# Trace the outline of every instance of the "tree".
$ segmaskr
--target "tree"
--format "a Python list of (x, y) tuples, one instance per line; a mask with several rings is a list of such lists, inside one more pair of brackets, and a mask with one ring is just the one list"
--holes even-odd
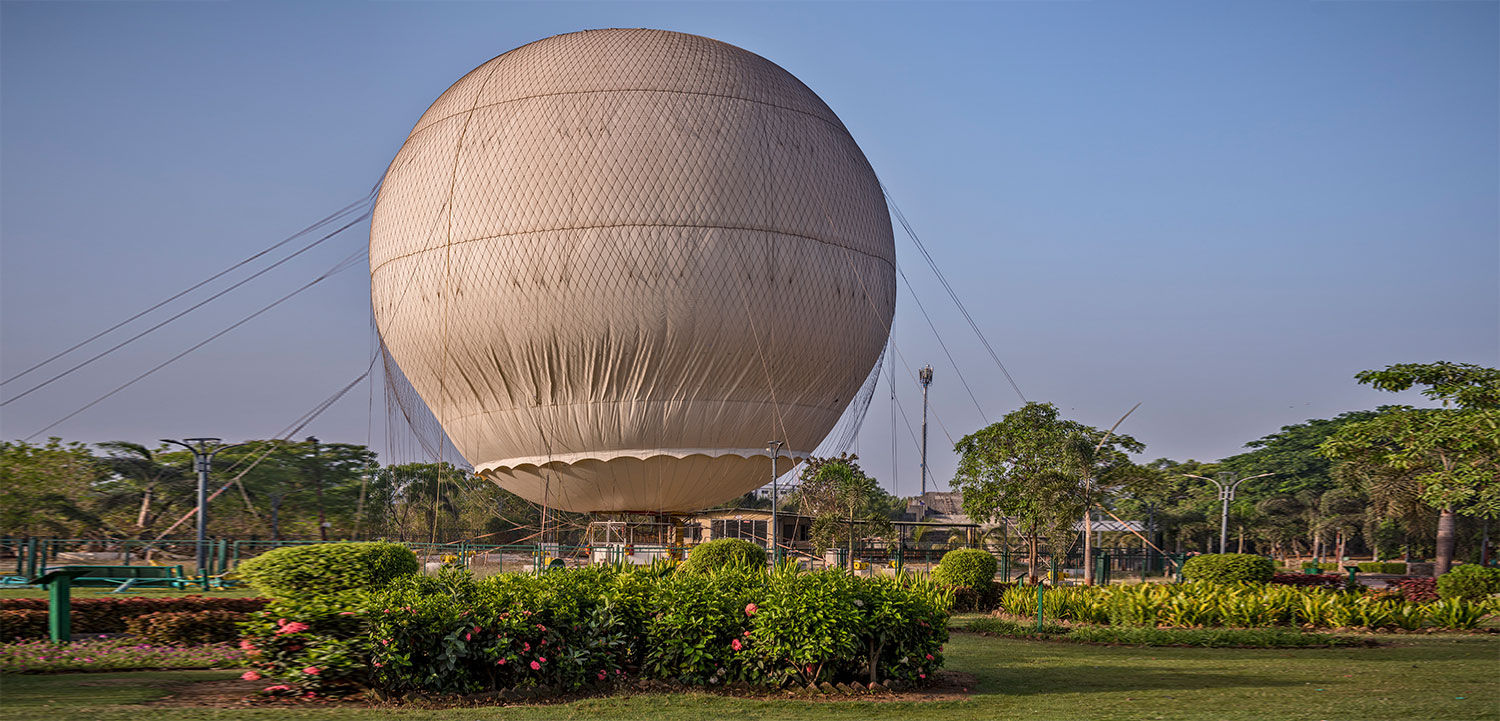
[(1145, 446), (1127, 435), (1106, 436), (1106, 432), (1080, 423), (1059, 419), (1056, 407), (1049, 403), (1029, 402), (1003, 419), (961, 439), (954, 448), (961, 458), (951, 487), (963, 494), (964, 512), (977, 522), (1001, 522), (1006, 516), (1017, 518), (1028, 537), (1028, 564), (1035, 582), (1040, 539), (1045, 536), (1058, 540), (1073, 538), (1073, 525), (1098, 498), (1092, 484), (1107, 488), (1134, 469), (1124, 451), (1141, 451)]
[(107, 471), (81, 442), (64, 443), (60, 438), (52, 437), (42, 446), (23, 442), (0, 442), (0, 527), (7, 536), (25, 536), (44, 532), (59, 535), (80, 535), (99, 529), (103, 522), (89, 509), (94, 500), (92, 487), (106, 476)]
[(889, 496), (874, 479), (866, 476), (857, 463), (857, 456), (842, 453), (838, 458), (810, 458), (802, 471), (797, 499), (801, 512), (814, 517), (810, 535), (815, 551), (821, 555), (834, 546), (847, 544), (849, 569), (853, 570), (854, 546), (857, 538), (880, 538), (888, 540), (894, 536), (894, 527), (886, 513), (889, 504)]
[(126, 505), (135, 506), (135, 535), (145, 534), (154, 526), (157, 520), (174, 509), (189, 507), (195, 502), (196, 485), (191, 466), (168, 462), (143, 445), (126, 441), (113, 441), (95, 444), (108, 454), (101, 460), (114, 476), (98, 484), (98, 489), (102, 495), (101, 506), (105, 511)]
[(1439, 510), (1434, 575), (1441, 575), (1451, 567), (1455, 544), (1456, 514), (1500, 518), (1500, 371), (1464, 364), (1442, 362), (1429, 364), (1399, 364), (1355, 374), (1358, 381), (1385, 390), (1402, 390), (1425, 384), (1424, 395), (1445, 403), (1442, 409), (1392, 408), (1374, 418), (1345, 426), (1319, 446), (1328, 457), (1396, 472), (1385, 477), (1399, 477), (1400, 472), (1410, 473), (1417, 486), (1417, 496), (1425, 503)]

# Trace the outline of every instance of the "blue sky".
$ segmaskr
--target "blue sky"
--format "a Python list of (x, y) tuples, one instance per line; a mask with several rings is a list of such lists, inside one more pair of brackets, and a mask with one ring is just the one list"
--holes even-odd
[[(1500, 5), (1492, 3), (609, 3), (0, 3), (0, 364), (6, 377), (357, 199), (375, 182), (424, 108), (459, 76), (497, 54), (547, 35), (598, 27), (655, 27), (711, 36), (763, 55), (800, 77), (841, 116), (1029, 399), (1055, 401), (1068, 417), (1106, 427), (1138, 401), (1143, 404), (1122, 429), (1149, 444), (1146, 457), (1216, 459), (1287, 423), (1421, 397), (1378, 393), (1352, 382), (1354, 372), (1391, 363), (1448, 360), (1500, 365)], [(368, 277), (355, 267), (53, 430), (80, 441), (214, 435), (232, 439), (272, 435), (360, 372), (370, 356)], [(353, 231), (90, 368), (0, 410), (0, 438), (23, 437), (319, 274), (367, 241)], [(947, 442), (984, 424), (903, 287), (895, 337), (909, 363), (934, 365), (934, 474), (944, 480), (955, 464)], [(899, 258), (991, 422), (1020, 403), (907, 242), (898, 236)], [(380, 399), (361, 387), (307, 429), (325, 439), (385, 444)], [(858, 446), (869, 471), (889, 483), (891, 409), (882, 385)], [(916, 489), (916, 452), (901, 429), (899, 490)], [(915, 424), (920, 394), (900, 366), (897, 392)]]

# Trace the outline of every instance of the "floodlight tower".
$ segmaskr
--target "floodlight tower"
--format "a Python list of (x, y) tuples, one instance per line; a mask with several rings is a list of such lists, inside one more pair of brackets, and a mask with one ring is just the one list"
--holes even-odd
[(928, 389), (933, 379), (933, 371), (929, 364), (918, 371), (918, 379), (922, 388), (923, 398), (923, 409), (921, 443), (921, 491), (924, 502), (927, 489), (928, 466), (927, 459), (927, 429), (928, 407)]
[(216, 454), (225, 450), (241, 446), (246, 444), (220, 445), (221, 438), (188, 438), (185, 442), (178, 440), (162, 439), (163, 443), (174, 444), (183, 447), (192, 453), (197, 477), (196, 530), (196, 555), (197, 569), (200, 575), (207, 566), (208, 552), (206, 543), (207, 517), (207, 486), (213, 460)]

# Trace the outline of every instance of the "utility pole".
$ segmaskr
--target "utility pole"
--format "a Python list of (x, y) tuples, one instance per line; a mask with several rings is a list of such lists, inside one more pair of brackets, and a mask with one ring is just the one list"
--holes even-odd
[(221, 447), (219, 438), (189, 438), (185, 441), (162, 439), (163, 443), (174, 444), (185, 448), (194, 456), (194, 465), (197, 476), (197, 496), (196, 553), (197, 571), (201, 574), (207, 567), (208, 554), (206, 530), (207, 526), (207, 486), (214, 456), (221, 451), (245, 445), (239, 444)]
[(771, 528), (768, 536), (772, 545), (772, 551), (773, 565), (779, 564), (781, 557), (781, 549), (779, 541), (778, 508), (779, 503), (777, 461), (780, 448), (784, 445), (783, 441), (774, 440), (768, 442), (768, 448), (771, 452), (771, 461), (772, 499)]
[(928, 407), (928, 389), (933, 379), (933, 369), (928, 365), (918, 371), (918, 378), (923, 392), (923, 410), (921, 440), (921, 491), (924, 504), (924, 517), (925, 515), (925, 495), (927, 491), (928, 466), (927, 459), (927, 429)]
[(1221, 529), (1219, 549), (1220, 554), (1226, 553), (1227, 544), (1227, 525), (1229, 504), (1233, 500), (1236, 489), (1243, 482), (1257, 478), (1273, 475), (1275, 473), (1265, 473), (1245, 478), (1239, 478), (1235, 472), (1224, 471), (1216, 474), (1217, 478), (1213, 479), (1191, 474), (1182, 474), (1186, 477), (1190, 477), (1208, 481), (1214, 484), (1218, 489), (1221, 502)]
[(328, 529), (329, 525), (326, 520), (323, 496), (323, 481), (319, 456), (320, 452), (319, 439), (314, 436), (309, 436), (306, 440), (311, 445), (314, 460), (313, 471), (314, 475), (320, 539), (324, 542), (328, 542)]

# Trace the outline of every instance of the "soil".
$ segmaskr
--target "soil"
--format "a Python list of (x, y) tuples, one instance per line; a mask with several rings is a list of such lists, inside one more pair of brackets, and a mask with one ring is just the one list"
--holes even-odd
[(586, 698), (674, 693), (690, 693), (760, 700), (800, 700), (811, 703), (858, 701), (879, 703), (900, 702), (928, 702), (961, 700), (971, 695), (976, 684), (976, 677), (968, 673), (953, 671), (938, 671), (930, 684), (901, 692), (886, 691), (878, 694), (851, 694), (805, 695), (787, 691), (768, 691), (761, 689), (724, 689), (678, 688), (657, 684), (644, 689), (629, 684), (609, 691), (575, 692), (542, 698), (508, 701), (492, 695), (433, 697), (417, 697), (400, 700), (381, 700), (371, 695), (355, 695), (331, 698), (311, 698), (259, 695), (260, 691), (270, 682), (265, 680), (251, 682), (238, 679), (186, 683), (169, 687), (170, 695), (147, 704), (156, 706), (232, 708), (290, 706), (339, 706), (343, 707), (440, 709), (444, 708), (559, 704)]

